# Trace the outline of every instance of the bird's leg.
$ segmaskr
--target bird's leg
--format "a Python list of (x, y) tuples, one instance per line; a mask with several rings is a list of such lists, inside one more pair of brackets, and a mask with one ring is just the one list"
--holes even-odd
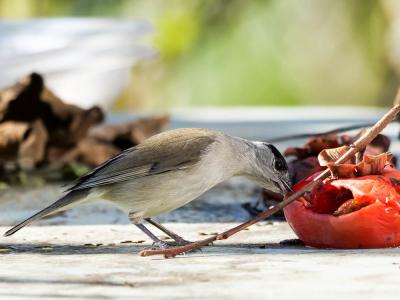
[(163, 232), (170, 237), (175, 241), (177, 246), (183, 246), (191, 243), (191, 242), (186, 240), (177, 234), (171, 231), (165, 227), (161, 224), (150, 218), (146, 218), (145, 220), (149, 223)]
[(136, 226), (154, 242), (152, 248), (165, 249), (172, 247), (167, 243), (161, 240), (156, 236), (142, 224), (133, 224)]

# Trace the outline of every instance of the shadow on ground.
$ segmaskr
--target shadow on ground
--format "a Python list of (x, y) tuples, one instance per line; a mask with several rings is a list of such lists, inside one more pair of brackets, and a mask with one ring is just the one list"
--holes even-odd
[[(1, 251), (0, 255), (21, 254), (32, 254), (55, 255), (96, 254), (136, 254), (150, 246), (148, 245), (142, 245), (132, 242), (126, 242), (121, 244), (115, 245), (91, 244), (80, 245), (40, 244), (27, 243), (9, 244), (0, 244)], [(312, 248), (301, 246), (283, 245), (279, 243), (272, 243), (268, 244), (233, 244), (215, 245), (202, 248), (203, 250), (193, 252), (196, 254), (212, 255), (213, 253), (221, 255), (226, 254), (240, 254), (247, 251), (252, 251), (260, 250), (260, 253), (266, 252), (265, 250), (272, 249), (285, 251), (289, 249), (307, 250)]]
[[(393, 253), (400, 253), (400, 248), (380, 249), (349, 249), (345, 250), (339, 249), (319, 249), (307, 247), (300, 244), (289, 244), (284, 241), (281, 243), (270, 243), (264, 244), (260, 243), (252, 244), (228, 244), (208, 246), (203, 248), (188, 255), (177, 256), (180, 257), (189, 257), (193, 255), (200, 256), (227, 255), (232, 255), (248, 253), (273, 255), (282, 253), (289, 254), (293, 253), (294, 255), (305, 254), (325, 254), (330, 255), (335, 254), (339, 255), (356, 254), (361, 254), (365, 253), (369, 254), (382, 254), (382, 252)], [(0, 257), (4, 255), (21, 254), (63, 255), (74, 255), (109, 254), (137, 254), (142, 250), (149, 247), (149, 245), (143, 245), (133, 242), (123, 242), (120, 244), (110, 244), (106, 245), (100, 244), (69, 245), (61, 244), (39, 244), (24, 243), (14, 244), (0, 244)]]

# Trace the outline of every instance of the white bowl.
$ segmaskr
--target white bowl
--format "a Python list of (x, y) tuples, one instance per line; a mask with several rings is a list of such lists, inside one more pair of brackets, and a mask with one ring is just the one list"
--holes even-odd
[(138, 44), (138, 37), (151, 33), (152, 29), (149, 23), (140, 21), (88, 18), (47, 18), (22, 21), (0, 21), (0, 88), (10, 85), (23, 76), (32, 72), (38, 72), (44, 76), (47, 85), (66, 102), (86, 107), (98, 104), (107, 110), (129, 82), (130, 69), (133, 64), (142, 59), (154, 56), (154, 52), (147, 46)]

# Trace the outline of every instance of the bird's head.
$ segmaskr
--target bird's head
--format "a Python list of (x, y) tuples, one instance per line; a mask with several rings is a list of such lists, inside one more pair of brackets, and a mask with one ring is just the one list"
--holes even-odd
[(247, 176), (265, 189), (278, 193), (284, 194), (291, 191), (291, 183), (287, 164), (284, 158), (277, 148), (271, 144), (263, 142), (253, 142), (254, 146), (252, 156), (251, 170)]

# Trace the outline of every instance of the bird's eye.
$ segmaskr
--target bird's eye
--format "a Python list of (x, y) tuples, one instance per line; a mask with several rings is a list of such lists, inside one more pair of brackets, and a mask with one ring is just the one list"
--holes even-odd
[(276, 160), (275, 163), (275, 169), (279, 171), (282, 171), (286, 169), (286, 168), (285, 164), (281, 161), (280, 160)]

